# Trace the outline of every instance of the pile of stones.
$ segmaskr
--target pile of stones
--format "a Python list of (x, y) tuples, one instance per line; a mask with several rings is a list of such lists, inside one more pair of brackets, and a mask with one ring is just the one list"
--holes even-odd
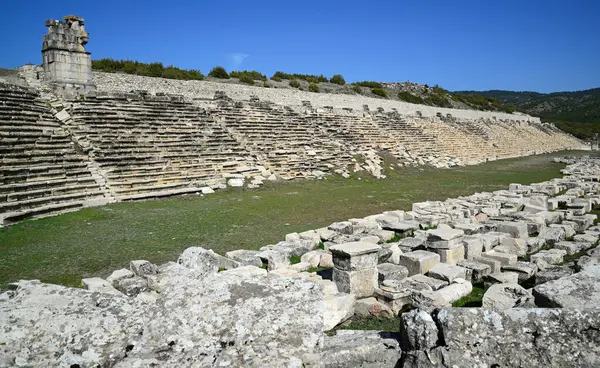
[[(600, 362), (600, 227), (595, 214), (589, 214), (600, 202), (600, 159), (586, 157), (557, 159), (568, 164), (561, 178), (529, 185), (511, 184), (508, 189), (439, 201), (414, 203), (410, 211), (388, 211), (380, 214), (333, 223), (327, 227), (287, 235), (283, 241), (257, 250), (234, 250), (221, 255), (200, 247), (186, 248), (177, 261), (158, 266), (144, 260), (132, 261), (129, 268), (115, 271), (108, 277), (82, 279), (84, 290), (21, 280), (0, 298), (0, 366), (182, 366), (365, 367), (402, 365), (407, 367), (462, 366), (597, 366)], [(401, 333), (338, 330), (335, 335), (323, 333), (358, 317), (401, 317)], [(470, 295), (475, 287), (485, 290), (480, 308), (452, 308), (452, 304)]]

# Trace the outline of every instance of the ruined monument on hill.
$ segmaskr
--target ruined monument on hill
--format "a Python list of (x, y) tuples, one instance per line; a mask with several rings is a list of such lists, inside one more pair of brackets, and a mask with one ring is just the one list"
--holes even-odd
[(96, 86), (93, 81), (90, 53), (85, 51), (84, 47), (88, 41), (88, 34), (85, 29), (84, 19), (73, 15), (63, 16), (64, 23), (58, 20), (48, 20), (44, 23), (48, 28), (48, 32), (43, 38), (42, 54), (43, 58), (43, 66), (46, 81), (56, 94), (71, 97), (84, 94), (91, 90), (95, 90)]

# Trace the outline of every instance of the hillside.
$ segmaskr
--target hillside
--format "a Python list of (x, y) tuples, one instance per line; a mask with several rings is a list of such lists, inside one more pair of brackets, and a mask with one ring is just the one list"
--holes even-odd
[(519, 92), (498, 90), (482, 91), (462, 91), (457, 93), (468, 95), (480, 95), (496, 99), (505, 104), (515, 105), (518, 109), (532, 115), (541, 117), (545, 121), (553, 122), (560, 128), (581, 138), (589, 138), (600, 131), (600, 88), (596, 88), (582, 91), (568, 92), (559, 92), (546, 94), (534, 92)]

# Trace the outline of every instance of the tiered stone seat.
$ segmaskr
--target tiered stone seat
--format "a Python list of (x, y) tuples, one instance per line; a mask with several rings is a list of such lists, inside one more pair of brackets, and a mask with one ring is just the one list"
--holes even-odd
[(35, 90), (0, 83), (0, 223), (15, 221), (48, 213), (80, 207), (88, 202), (104, 198), (104, 195), (88, 167), (87, 158), (78, 152), (68, 133), (52, 115), (49, 108), (40, 98)]
[(311, 177), (314, 170), (326, 172), (344, 168), (351, 162), (352, 157), (347, 147), (338, 140), (324, 132), (314, 118), (277, 105), (253, 101), (249, 103), (222, 105), (214, 112), (240, 143), (250, 151), (256, 154), (267, 167), (283, 178)]
[(256, 161), (249, 153), (203, 110), (174, 96), (120, 96), (97, 96), (74, 102), (71, 113), (74, 122), (78, 123), (78, 131), (91, 143), (93, 160), (98, 163), (114, 195), (125, 200), (128, 195), (137, 198), (142, 194), (152, 196), (158, 192), (171, 191), (178, 193), (187, 188), (193, 192), (225, 174), (238, 172), (240, 167), (256, 166)]

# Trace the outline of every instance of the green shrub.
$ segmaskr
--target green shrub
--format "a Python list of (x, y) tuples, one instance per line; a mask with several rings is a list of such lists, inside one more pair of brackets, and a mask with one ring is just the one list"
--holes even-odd
[(401, 100), (411, 103), (418, 104), (423, 104), (426, 102), (420, 97), (407, 92), (400, 92), (399, 91), (398, 96)]
[(313, 83), (309, 84), (308, 90), (311, 92), (319, 93), (320, 89), (319, 86)]
[(254, 80), (251, 76), (246, 74), (241, 74), (243, 75), (239, 76), (239, 81), (242, 83), (252, 85), (254, 84)]
[(380, 83), (371, 81), (364, 81), (360, 82), (356, 82), (353, 84), (358, 85), (363, 87), (374, 88), (383, 88), (383, 87)]
[(330, 80), (330, 82), (336, 84), (341, 85), (345, 85), (346, 83), (346, 82), (342, 75), (338, 74), (334, 74)]
[(448, 100), (444, 95), (436, 94), (431, 94), (424, 98), (425, 103), (426, 103), (430, 105), (442, 107), (451, 107), (451, 103)]
[(290, 79), (289, 85), (294, 88), (300, 88), (300, 82), (298, 80), (294, 79), (292, 79), (291, 81)]
[(255, 71), (249, 71), (246, 70), (242, 71), (233, 71), (229, 73), (229, 74), (231, 78), (236, 78), (240, 79), (243, 76), (247, 76), (253, 79), (253, 80), (257, 80), (266, 81), (267, 77), (263, 74), (259, 72)]
[(192, 69), (188, 70), (181, 69), (174, 66), (170, 66), (164, 67), (162, 63), (157, 62), (151, 63), (143, 63), (135, 61), (125, 60), (116, 60), (105, 58), (106, 59), (94, 60), (92, 62), (92, 67), (94, 70), (98, 70), (106, 72), (119, 72), (144, 76), (159, 77), (184, 80), (200, 80), (204, 77), (199, 70)]
[(328, 82), (328, 80), (325, 76), (321, 75), (317, 76), (315, 75), (299, 74), (295, 73), (293, 74), (285, 73), (280, 71), (276, 71), (270, 79), (277, 80), (273, 78), (278, 78), (279, 80), (284, 79), (292, 80), (293, 79), (304, 80), (310, 83), (314, 83), (316, 84), (324, 82)]
[(270, 78), (270, 79), (274, 81), (281, 82), (282, 80), (282, 78), (278, 76), (275, 75)]
[(381, 88), (372, 88), (371, 91), (373, 94), (386, 98), (387, 96), (387, 91), (385, 89)]
[(272, 86), (266, 81), (263, 82), (263, 87), (268, 88), (269, 88)]
[(352, 87), (353, 91), (359, 94), (361, 94), (362, 90), (361, 86), (356, 84), (355, 83)]
[(224, 68), (220, 66), (216, 66), (210, 71), (208, 75), (211, 77), (215, 78), (224, 79), (229, 79), (230, 77), (226, 70)]

